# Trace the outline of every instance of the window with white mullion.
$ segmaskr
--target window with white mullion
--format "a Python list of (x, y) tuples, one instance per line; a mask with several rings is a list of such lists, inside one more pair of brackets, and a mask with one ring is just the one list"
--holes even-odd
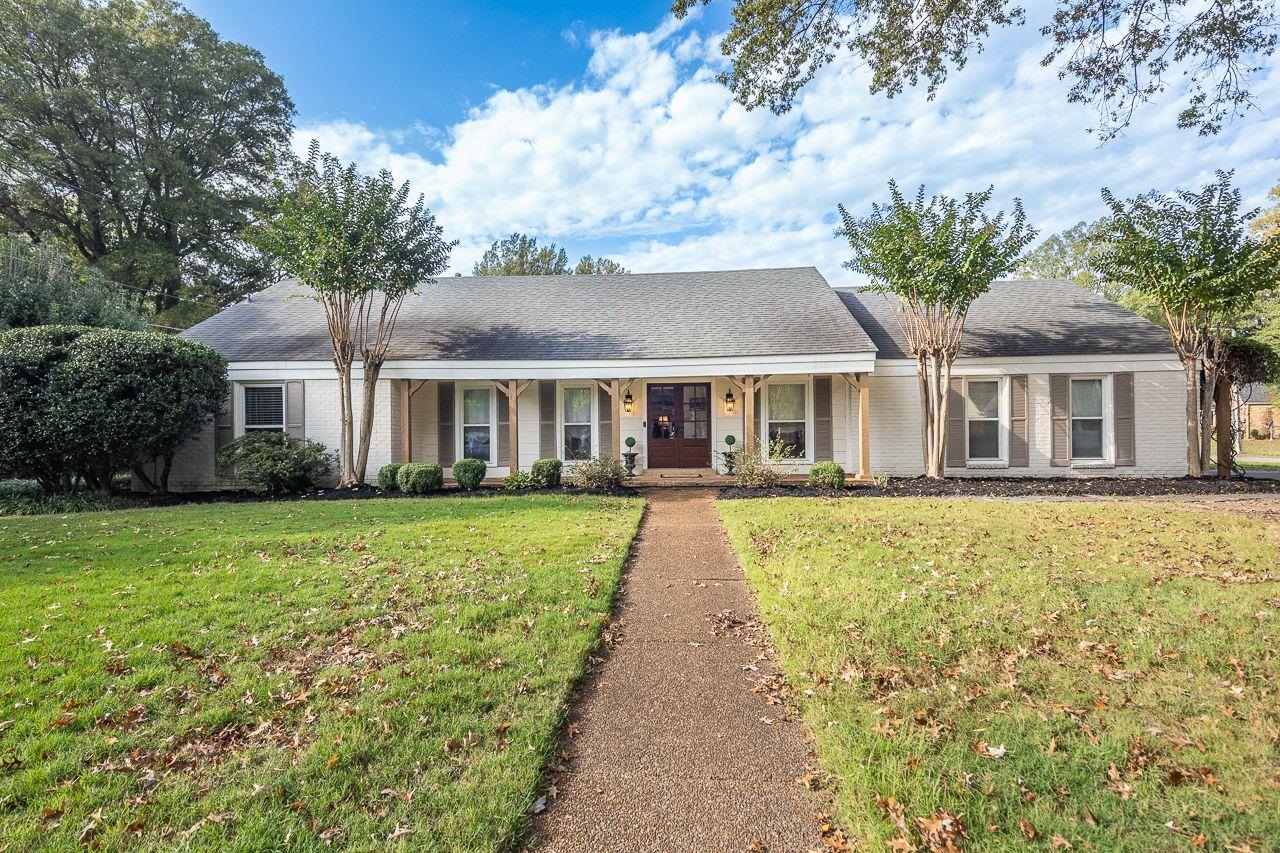
[(766, 430), (767, 452), (771, 453), (776, 445), (780, 445), (783, 459), (804, 459), (807, 455), (807, 385), (803, 382), (770, 382), (766, 388)]
[(243, 387), (244, 416), (243, 423), (245, 431), (283, 432), (285, 428), (285, 413), (284, 390), (283, 385), (249, 385)]
[(1104, 383), (1102, 377), (1071, 379), (1070, 386), (1070, 427), (1071, 459), (1076, 460), (1097, 461), (1106, 459), (1106, 451), (1104, 417), (1105, 405)]
[(565, 386), (562, 391), (562, 443), (563, 459), (567, 461), (580, 461), (590, 459), (593, 453), (593, 438), (594, 422), (593, 399), (595, 395), (594, 386)]
[(462, 421), (461, 428), (462, 458), (478, 459), (492, 465), (494, 445), (493, 439), (495, 406), (494, 402), (495, 388), (491, 387), (463, 388), (461, 397)]
[(966, 381), (965, 408), (966, 430), (966, 456), (969, 461), (980, 462), (996, 462), (1002, 460), (1000, 428), (1001, 424), (1001, 383), (999, 379), (971, 379)]

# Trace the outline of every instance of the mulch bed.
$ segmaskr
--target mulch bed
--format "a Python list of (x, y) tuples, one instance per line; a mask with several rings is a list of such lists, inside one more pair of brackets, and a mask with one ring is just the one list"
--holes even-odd
[(998, 498), (1021, 497), (1155, 497), (1178, 495), (1280, 494), (1280, 480), (1257, 479), (1179, 478), (974, 478), (933, 479), (920, 478), (892, 478), (882, 485), (852, 485), (841, 491), (823, 490), (802, 485), (785, 485), (764, 489), (730, 487), (719, 490), (721, 499), (739, 499), (769, 497), (831, 497), (848, 498), (875, 497), (987, 497)]

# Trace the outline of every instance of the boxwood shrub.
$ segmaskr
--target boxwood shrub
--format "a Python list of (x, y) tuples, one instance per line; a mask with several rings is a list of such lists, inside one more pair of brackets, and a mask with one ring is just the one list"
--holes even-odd
[(810, 469), (807, 486), (830, 490), (838, 490), (844, 487), (846, 474), (842, 466), (834, 462), (826, 461), (815, 463)]
[(377, 479), (377, 483), (379, 488), (385, 491), (395, 490), (398, 486), (397, 481), (397, 477), (403, 463), (391, 463), (381, 467), (378, 472)]
[(466, 458), (459, 460), (453, 464), (452, 471), (454, 478), (462, 489), (471, 490), (478, 488), (484, 478), (487, 466), (483, 460)]
[(562, 461), (556, 458), (542, 458), (534, 461), (531, 467), (531, 473), (537, 482), (537, 486), (543, 488), (557, 488), (561, 487)]
[(438, 464), (430, 463), (406, 463), (401, 465), (396, 477), (396, 485), (402, 491), (408, 494), (423, 494), (443, 488), (443, 469)]

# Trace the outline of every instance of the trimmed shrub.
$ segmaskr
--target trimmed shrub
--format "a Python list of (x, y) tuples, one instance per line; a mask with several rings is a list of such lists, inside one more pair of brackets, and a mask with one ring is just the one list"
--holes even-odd
[(275, 495), (309, 490), (315, 487), (318, 481), (333, 469), (333, 456), (325, 451), (324, 445), (307, 439), (299, 439), (281, 432), (251, 431), (226, 445), (217, 455), (217, 474), (244, 482), (254, 493)]
[(503, 489), (514, 491), (534, 489), (540, 487), (540, 482), (532, 472), (516, 471), (506, 477), (503, 482)]
[(443, 488), (443, 470), (440, 465), (432, 463), (406, 463), (401, 465), (397, 474), (396, 484), (400, 491), (410, 494), (423, 494)]
[(466, 458), (459, 460), (453, 464), (452, 471), (454, 478), (463, 490), (473, 490), (479, 487), (484, 478), (487, 466), (483, 460)]
[(595, 456), (578, 464), (574, 472), (574, 482), (581, 488), (592, 491), (607, 491), (618, 487), (625, 478), (625, 472), (621, 463), (613, 458), (604, 456)]
[(556, 458), (543, 458), (534, 461), (531, 467), (531, 473), (541, 488), (557, 488), (561, 487), (562, 469), (562, 461)]
[(377, 479), (377, 483), (379, 488), (385, 491), (394, 490), (398, 488), (397, 477), (403, 463), (391, 463), (381, 467), (378, 472)]
[(833, 461), (816, 462), (811, 468), (808, 477), (807, 486), (830, 490), (838, 490), (844, 487), (846, 475), (843, 467)]

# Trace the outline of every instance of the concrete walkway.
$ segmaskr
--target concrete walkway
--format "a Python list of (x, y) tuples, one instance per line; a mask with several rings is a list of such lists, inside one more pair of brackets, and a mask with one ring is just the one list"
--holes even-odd
[(571, 851), (818, 850), (824, 846), (814, 814), (822, 805), (800, 782), (815, 763), (801, 723), (790, 720), (780, 700), (781, 683), (742, 572), (714, 510), (712, 490), (654, 489), (626, 576), (612, 634), (612, 649), (595, 670), (570, 715), (562, 756), (546, 811), (537, 818), (535, 848), (560, 853)]

